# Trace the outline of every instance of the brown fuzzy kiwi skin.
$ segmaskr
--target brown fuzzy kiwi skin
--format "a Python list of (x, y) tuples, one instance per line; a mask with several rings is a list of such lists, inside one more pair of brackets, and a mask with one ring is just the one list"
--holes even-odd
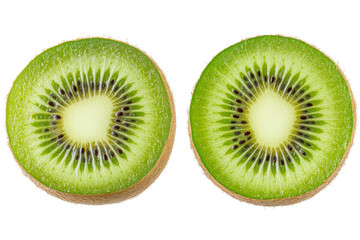
[[(351, 96), (352, 103), (353, 123), (353, 127), (351, 139), (347, 147), (342, 159), (337, 167), (331, 175), (327, 178), (325, 182), (316, 188), (306, 193), (294, 197), (271, 199), (258, 199), (246, 197), (236, 193), (230, 190), (217, 181), (209, 172), (204, 165), (197, 151), (192, 138), (192, 134), (190, 118), (190, 109), (188, 112), (188, 132), (190, 139), (192, 149), (198, 162), (205, 174), (215, 185), (228, 194), (238, 200), (255, 205), (266, 206), (283, 206), (290, 205), (301, 202), (308, 199), (312, 197), (318, 193), (328, 185), (337, 175), (340, 170), (344, 164), (353, 143), (356, 127), (356, 103), (351, 89), (349, 83), (344, 74), (338, 65), (328, 56), (321, 51), (316, 47), (312, 45), (308, 44), (309, 46), (313, 47), (324, 54), (326, 56), (334, 63), (344, 78)], [(287, 37), (295, 39), (299, 41), (299, 39), (292, 37)], [(281, 35), (274, 35), (277, 36), (285, 36)], [(196, 83), (193, 90), (195, 89)]]
[[(163, 73), (154, 60), (141, 50), (136, 48), (149, 58), (156, 67), (160, 74), (166, 89), (171, 109), (171, 120), (170, 129), (167, 142), (166, 143), (159, 158), (153, 168), (139, 181), (133, 185), (121, 190), (104, 194), (85, 195), (79, 194), (72, 194), (58, 191), (43, 184), (36, 179), (25, 170), (17, 160), (13, 153), (9, 140), (8, 144), (15, 160), (22, 170), (23, 173), (38, 187), (42, 189), (49, 194), (65, 201), (77, 204), (98, 205), (117, 203), (137, 196), (150, 186), (159, 176), (165, 167), (167, 163), (171, 153), (174, 141), (176, 126), (176, 117), (173, 97), (169, 86)], [(120, 41), (118, 41), (128, 45), (130, 44)], [(75, 39), (80, 41), (81, 39)]]

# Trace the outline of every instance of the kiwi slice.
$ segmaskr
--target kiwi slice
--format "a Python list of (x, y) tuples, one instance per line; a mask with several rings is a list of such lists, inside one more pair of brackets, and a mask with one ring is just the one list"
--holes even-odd
[(190, 133), (193, 148), (201, 166), (212, 181), (223, 190), (234, 197), (247, 202), (260, 205), (287, 205), (309, 198), (318, 192), (330, 182), (342, 166), (351, 145), (355, 128), (355, 107), (350, 88), (338, 67), (325, 55), (313, 47), (299, 40), (280, 36), (259, 36), (238, 43), (222, 51), (211, 61), (203, 72), (194, 90), (190, 108)]
[(100, 204), (116, 202), (137, 195), (153, 182), (165, 166), (173, 145), (175, 126), (175, 115), (172, 97), (164, 76), (152, 60), (138, 49), (118, 41), (99, 38), (93, 38), (67, 42), (47, 50), (38, 56), (23, 70), (14, 83), (7, 100), (6, 123), (11, 148), (16, 159), (27, 175), (39, 186), (51, 194), (68, 201), (89, 204)]

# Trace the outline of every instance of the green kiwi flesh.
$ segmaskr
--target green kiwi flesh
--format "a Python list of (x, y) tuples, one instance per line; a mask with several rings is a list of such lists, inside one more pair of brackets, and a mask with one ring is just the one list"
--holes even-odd
[(350, 89), (340, 70), (328, 57), (313, 47), (299, 40), (280, 36), (260, 36), (242, 41), (222, 51), (211, 61), (203, 72), (194, 90), (190, 108), (189, 130), (194, 150), (202, 167), (210, 178), (222, 189), (234, 197), (254, 204), (265, 205), (286, 205), (300, 201), (312, 196), (325, 186), (336, 174), (342, 165), (351, 145), (355, 128), (355, 107)]
[[(155, 178), (164, 167), (171, 150), (174, 134), (174, 112), (171, 94), (162, 74), (153, 61), (138, 49), (118, 41), (99, 38), (92, 38), (66, 42), (45, 51), (38, 56), (23, 70), (14, 83), (7, 100), (6, 123), (11, 148), (16, 159), (26, 173), (37, 184), (51, 193), (69, 201), (88, 203), (104, 203), (116, 201), (105, 195), (126, 199), (120, 192), (128, 193), (124, 190), (134, 186), (141, 182), (148, 186), (154, 179), (145, 179), (149, 176)], [(138, 186), (143, 190), (145, 186)], [(82, 197), (79, 201), (75, 197)]]

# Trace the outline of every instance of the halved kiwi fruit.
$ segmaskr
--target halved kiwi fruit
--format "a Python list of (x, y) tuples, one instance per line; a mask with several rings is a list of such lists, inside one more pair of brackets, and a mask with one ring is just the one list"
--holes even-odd
[(285, 205), (295, 203), (313, 196), (329, 183), (337, 173), (343, 164), (352, 142), (355, 128), (355, 106), (351, 91), (339, 68), (325, 55), (313, 47), (299, 40), (280, 36), (259, 36), (238, 43), (222, 51), (211, 61), (203, 72), (194, 90), (190, 108), (189, 130), (193, 148), (201, 166), (212, 181), (231, 196), (250, 203), (262, 205)]
[(51, 194), (68, 201), (90, 204), (100, 204), (116, 202), (137, 195), (153, 182), (165, 166), (173, 145), (175, 126), (175, 116), (172, 96), (163, 74), (152, 60), (138, 49), (118, 41), (99, 38), (93, 38), (67, 42), (47, 50), (35, 58), (22, 72), (15, 81), (8, 97), (6, 123), (11, 148), (16, 159), (27, 175), (39, 186)]

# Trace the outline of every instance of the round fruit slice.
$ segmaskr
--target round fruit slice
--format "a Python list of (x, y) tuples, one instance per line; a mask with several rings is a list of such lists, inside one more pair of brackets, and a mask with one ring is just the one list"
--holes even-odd
[(175, 126), (175, 116), (172, 97), (165, 78), (152, 60), (139, 50), (124, 43), (108, 39), (95, 38), (67, 42), (45, 51), (34, 59), (17, 78), (9, 95), (7, 103), (7, 131), (14, 156), (25, 172), (36, 184), (50, 193), (62, 199), (78, 203), (97, 204), (116, 202), (133, 196), (141, 192), (155, 180), (165, 166), (173, 145)]
[(355, 108), (350, 88), (337, 66), (327, 57), (316, 49), (299, 40), (278, 36), (261, 36), (243, 41), (228, 48), (221, 52), (208, 64), (195, 88), (190, 108), (190, 134), (194, 151), (201, 165), (211, 180), (224, 191), (241, 200), (260, 205), (285, 205), (295, 203), (310, 197), (317, 193), (331, 181), (342, 165), (351, 145), (355, 128)]

